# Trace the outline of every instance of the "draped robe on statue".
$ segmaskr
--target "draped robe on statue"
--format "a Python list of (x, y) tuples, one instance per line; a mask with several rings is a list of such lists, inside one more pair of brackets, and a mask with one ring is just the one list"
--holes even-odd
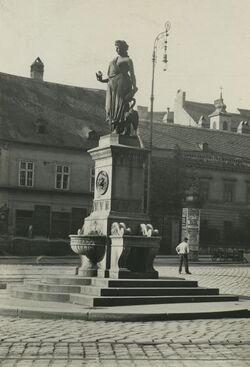
[(121, 133), (124, 128), (125, 117), (125, 113), (129, 111), (129, 96), (132, 92), (132, 85), (130, 77), (128, 73), (130, 69), (128, 64), (129, 59), (127, 60), (118, 61), (118, 57), (110, 62), (108, 73), (108, 77), (109, 79), (107, 88), (106, 101), (106, 119), (109, 123), (112, 131), (116, 130), (117, 133)]

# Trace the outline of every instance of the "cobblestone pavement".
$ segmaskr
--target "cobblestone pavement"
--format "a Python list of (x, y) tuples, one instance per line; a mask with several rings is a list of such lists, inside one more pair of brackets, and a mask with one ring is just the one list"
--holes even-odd
[[(220, 289), (220, 293), (229, 294), (236, 294), (245, 296), (250, 297), (250, 266), (224, 265), (210, 265), (206, 266), (192, 265), (192, 263), (189, 267), (192, 275), (187, 275), (183, 272), (181, 276), (191, 280), (197, 280), (199, 285), (205, 287), (216, 287)], [(178, 271), (178, 264), (174, 265), (164, 265), (166, 266), (160, 265), (156, 267), (161, 277), (174, 276), (174, 277), (179, 276)]]
[[(250, 366), (250, 319), (232, 319), (148, 322), (96, 322), (72, 320), (56, 320), (22, 319), (1, 316), (0, 321), (0, 367), (31, 367), (42, 366), (46, 367), (55, 366), (72, 367), (89, 366), (98, 367), (107, 366), (124, 367), (130, 366), (135, 367), (139, 366), (152, 367), (164, 366), (173, 367), (239, 367)], [(219, 286), (224, 293), (240, 293), (249, 296), (249, 267), (238, 268), (234, 267), (194, 266), (190, 278), (197, 279), (202, 286)], [(176, 276), (176, 267), (159, 267), (161, 276)]]
[(55, 320), (21, 319), (6, 317), (0, 317), (0, 324), (1, 339), (0, 346), (0, 366), (8, 367), (13, 366), (75, 366), (164, 366), (167, 362), (167, 366), (182, 366), (193, 367), (200, 366), (201, 362), (205, 366), (250, 366), (250, 319), (231, 319), (155, 322), (136, 322), (128, 323), (114, 322), (110, 323), (104, 322), (92, 322), (72, 320)]

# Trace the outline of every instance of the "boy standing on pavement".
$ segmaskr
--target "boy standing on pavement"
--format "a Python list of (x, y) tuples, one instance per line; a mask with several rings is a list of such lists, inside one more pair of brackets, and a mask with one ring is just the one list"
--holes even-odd
[(179, 256), (180, 256), (179, 273), (180, 275), (182, 271), (182, 265), (184, 260), (185, 270), (186, 274), (191, 274), (189, 271), (188, 262), (188, 258), (189, 248), (188, 239), (186, 236), (183, 241), (176, 247), (176, 250)]

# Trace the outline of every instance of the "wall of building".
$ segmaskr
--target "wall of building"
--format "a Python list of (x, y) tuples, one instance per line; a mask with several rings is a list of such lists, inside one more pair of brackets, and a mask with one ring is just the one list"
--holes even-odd
[(6, 184), (10, 187), (18, 187), (18, 181), (19, 163), (21, 160), (34, 162), (34, 188), (44, 190), (55, 190), (55, 185), (56, 165), (68, 165), (70, 168), (70, 183), (69, 192), (89, 192), (89, 171), (93, 164), (92, 160), (88, 153), (83, 151), (77, 151), (66, 149), (57, 149), (53, 148), (28, 145), (20, 145), (14, 144), (9, 146), (9, 153), (6, 157), (11, 163), (10, 168), (6, 162), (4, 168), (3, 175), (5, 178), (1, 184), (2, 185)]
[(197, 172), (200, 179), (203, 179), (209, 182), (210, 189), (209, 192), (209, 201), (214, 204), (223, 202), (224, 203), (223, 199), (224, 195), (224, 185), (226, 181), (233, 182), (235, 186), (235, 197), (233, 201), (235, 205), (247, 205), (246, 201), (247, 189), (247, 183), (250, 178), (250, 174), (238, 172), (232, 172), (220, 170), (203, 169), (199, 169)]
[[(93, 167), (93, 163), (91, 158), (87, 152), (67, 149), (58, 149), (25, 144), (19, 144), (10, 144), (1, 150), (0, 163), (0, 207), (6, 203), (9, 210), (8, 215), (8, 230), (9, 234), (28, 236), (29, 235), (43, 235), (46, 237), (67, 237), (72, 230), (76, 233), (77, 228), (81, 227), (84, 221), (84, 217), (91, 211), (93, 194), (90, 189), (90, 171)], [(20, 161), (33, 162), (34, 166), (34, 182), (32, 187), (20, 186), (19, 179)], [(69, 190), (55, 189), (56, 177), (56, 165), (66, 165), (70, 167), (69, 184)], [(29, 233), (29, 226), (32, 226), (31, 233)], [(39, 219), (42, 223), (39, 229)]]
[(197, 124), (192, 118), (185, 110), (184, 108), (185, 102), (186, 94), (184, 91), (180, 90), (177, 93), (175, 100), (174, 107), (174, 122), (175, 124), (179, 124), (187, 126), (193, 126), (197, 127)]
[[(240, 245), (246, 248), (247, 244), (243, 241), (244, 234), (247, 230), (246, 225), (242, 219), (242, 215), (248, 212), (250, 215), (250, 201), (247, 201), (247, 192), (250, 178), (250, 174), (238, 172), (231, 172), (215, 170), (207, 170), (203, 169), (198, 171), (198, 175), (200, 179), (209, 182), (209, 190), (208, 199), (202, 202), (201, 209), (201, 232), (204, 231), (201, 235), (201, 243), (203, 244), (215, 246), (234, 246), (236, 247)], [(232, 183), (234, 186), (234, 193), (232, 201), (225, 201), (225, 183)], [(237, 237), (237, 233), (243, 234)]]

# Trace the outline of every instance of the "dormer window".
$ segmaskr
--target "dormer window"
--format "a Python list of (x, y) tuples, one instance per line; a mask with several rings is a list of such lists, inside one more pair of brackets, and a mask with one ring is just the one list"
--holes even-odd
[(216, 129), (216, 122), (214, 120), (213, 125), (213, 129)]

